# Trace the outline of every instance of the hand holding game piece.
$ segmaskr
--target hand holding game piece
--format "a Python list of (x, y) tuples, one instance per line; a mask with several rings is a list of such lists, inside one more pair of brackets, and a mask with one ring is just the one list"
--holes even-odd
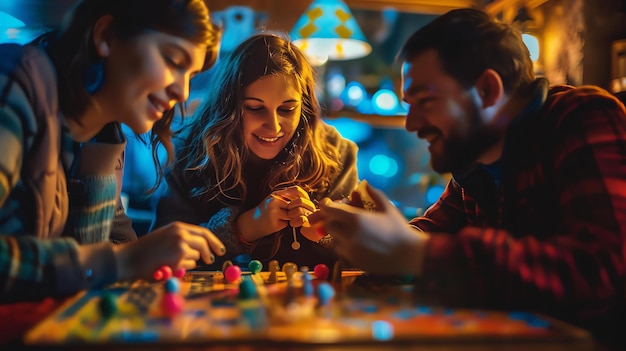
[(263, 264), (258, 260), (251, 260), (249, 264), (248, 263), (248, 268), (252, 274), (256, 274), (260, 272), (262, 270)]
[(289, 226), (296, 228), (304, 226), (308, 226), (307, 216), (316, 210), (316, 207), (310, 199), (308, 194), (305, 190), (298, 186), (291, 186), (283, 189), (275, 190), (255, 207), (241, 214), (236, 221), (240, 232), (241, 238), (248, 242), (252, 242), (277, 232)]
[(314, 268), (313, 272), (316, 278), (321, 280), (325, 280), (328, 278), (329, 274), (329, 269), (327, 265), (323, 264), (317, 264)]
[(157, 229), (148, 235), (143, 236), (137, 240), (123, 245), (114, 245), (114, 250), (119, 281), (134, 281), (138, 279), (147, 279), (154, 278), (155, 271), (164, 265), (177, 269), (181, 267), (187, 269), (195, 268), (199, 259), (211, 264), (215, 259), (215, 255), (222, 256), (225, 252), (225, 248), (222, 242), (208, 229), (200, 226), (181, 222), (174, 222)]
[(376, 211), (371, 211), (345, 204), (331, 201), (325, 198), (320, 201), (320, 209), (323, 219), (323, 226), (327, 232), (332, 233), (336, 253), (352, 265), (373, 274), (404, 276), (408, 275), (417, 276), (421, 275), (421, 268), (424, 257), (423, 253), (430, 235), (407, 225), (405, 216), (390, 201), (383, 192), (365, 184), (366, 191), (374, 202)]
[(225, 271), (224, 272), (224, 277), (227, 282), (232, 283), (236, 281), (240, 278), (242, 273), (240, 267), (235, 265), (230, 265), (232, 266), (227, 267)]

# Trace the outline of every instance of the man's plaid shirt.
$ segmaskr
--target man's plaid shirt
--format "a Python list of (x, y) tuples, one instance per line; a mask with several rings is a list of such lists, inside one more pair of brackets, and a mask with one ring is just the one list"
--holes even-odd
[(565, 86), (547, 88), (547, 82), (539, 80), (535, 92), (535, 97), (526, 112), (517, 118), (508, 130), (503, 155), (496, 165), (485, 166), (479, 165), (462, 174), (455, 174), (439, 200), (421, 217), (413, 219), (410, 224), (433, 234), (426, 251), (423, 274), (420, 285), (422, 292), (448, 302), (511, 309), (527, 309), (538, 310), (574, 321), (586, 320), (605, 315), (622, 307), (624, 302), (626, 233), (626, 111), (620, 102), (604, 90), (589, 86), (576, 88)]

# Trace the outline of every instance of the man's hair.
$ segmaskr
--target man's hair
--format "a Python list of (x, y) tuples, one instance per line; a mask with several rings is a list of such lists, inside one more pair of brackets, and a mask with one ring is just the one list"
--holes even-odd
[(464, 8), (449, 11), (418, 30), (406, 41), (397, 58), (404, 61), (410, 61), (426, 50), (435, 49), (444, 70), (454, 78), (465, 88), (470, 88), (486, 69), (493, 69), (501, 76), (505, 91), (510, 94), (534, 80), (534, 73), (533, 66), (528, 49), (523, 43), (520, 33), (509, 25), (497, 21), (481, 10), (473, 8)]

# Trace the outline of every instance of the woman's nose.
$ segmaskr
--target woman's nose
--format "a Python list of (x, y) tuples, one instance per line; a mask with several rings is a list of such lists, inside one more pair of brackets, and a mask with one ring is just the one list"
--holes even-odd
[(190, 80), (187, 75), (183, 75), (179, 75), (169, 87), (168, 89), (168, 93), (170, 97), (179, 102), (184, 102), (188, 99), (189, 95), (190, 86)]

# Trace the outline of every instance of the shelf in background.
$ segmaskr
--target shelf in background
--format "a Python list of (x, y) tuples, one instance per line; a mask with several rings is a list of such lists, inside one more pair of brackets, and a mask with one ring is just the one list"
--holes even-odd
[(332, 112), (325, 116), (324, 119), (336, 119), (345, 117), (357, 121), (367, 123), (375, 127), (396, 128), (404, 128), (405, 122), (405, 116), (403, 115), (385, 116), (373, 114), (362, 114), (355, 111), (340, 111), (336, 112)]

